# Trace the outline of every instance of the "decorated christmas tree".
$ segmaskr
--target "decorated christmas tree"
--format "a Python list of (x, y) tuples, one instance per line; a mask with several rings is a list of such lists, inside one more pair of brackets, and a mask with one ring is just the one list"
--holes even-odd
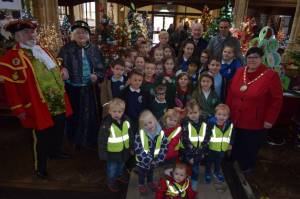
[(227, 0), (227, 4), (220, 9), (220, 15), (219, 17), (214, 19), (208, 28), (208, 29), (204, 34), (204, 38), (207, 40), (209, 40), (216, 35), (217, 35), (218, 31), (218, 24), (221, 19), (227, 19), (232, 22), (233, 17), (232, 10), (233, 12), (231, 0)]
[[(290, 62), (289, 66), (287, 70), (291, 70), (288, 72), (293, 73), (295, 74), (293, 75), (289, 75), (292, 76), (296, 76), (300, 74), (300, 49), (299, 51), (300, 45), (300, 37), (298, 37), (296, 41), (296, 47), (291, 50), (288, 51), (289, 62)], [(292, 72), (293, 71), (295, 72)]]
[(22, 11), (21, 9), (21, 19), (35, 20), (34, 19), (34, 18), (31, 13), (30, 10), (23, 9)]
[(119, 49), (118, 42), (116, 38), (115, 39), (116, 29), (115, 25), (111, 19), (106, 15), (104, 15), (101, 21), (100, 28), (100, 34), (99, 41), (103, 55), (104, 59), (104, 63), (105, 67), (108, 67), (110, 65), (111, 61), (115, 60), (117, 57), (117, 53)]
[(62, 24), (60, 27), (61, 32), (62, 36), (62, 39), (64, 44), (68, 42), (70, 40), (69, 36), (70, 30), (71, 25), (67, 16), (64, 16)]
[(147, 16), (145, 14), (141, 14), (136, 12), (135, 6), (132, 2), (130, 5), (130, 11), (128, 12), (128, 16), (127, 21), (130, 34), (130, 36), (131, 44), (134, 45), (139, 35), (143, 35), (146, 39), (148, 35), (146, 20)]
[(117, 40), (118, 44), (118, 45), (120, 48), (124, 48), (128, 47), (129, 43), (129, 35), (126, 24), (124, 22), (123, 24), (116, 26), (115, 33), (115, 39)]
[(213, 18), (207, 5), (205, 5), (202, 11), (202, 14), (200, 18), (201, 22), (201, 23), (203, 26), (203, 30), (205, 33), (208, 29), (213, 20)]

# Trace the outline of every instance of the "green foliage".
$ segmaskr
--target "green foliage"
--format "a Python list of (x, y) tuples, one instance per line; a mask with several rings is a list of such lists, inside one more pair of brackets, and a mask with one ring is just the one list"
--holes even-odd
[[(300, 50), (294, 50), (293, 51), (289, 51), (288, 54), (293, 61), (294, 65), (299, 66), (300, 66)], [(298, 49), (299, 49), (300, 45), (300, 37), (296, 40), (297, 46), (298, 44)]]
[(214, 19), (210, 26), (209, 26), (207, 31), (204, 34), (204, 39), (209, 40), (213, 37), (217, 35), (218, 31), (218, 24), (221, 19), (228, 19), (231, 23), (233, 19), (233, 17), (232, 10), (233, 12), (231, 0), (227, 0), (227, 4), (221, 8), (220, 12), (220, 16), (219, 17)]

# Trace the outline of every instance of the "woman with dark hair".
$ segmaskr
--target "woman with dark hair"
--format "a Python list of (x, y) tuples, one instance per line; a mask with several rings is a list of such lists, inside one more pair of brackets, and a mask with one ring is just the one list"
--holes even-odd
[(183, 72), (187, 72), (188, 68), (188, 65), (190, 61), (193, 57), (195, 48), (195, 46), (194, 42), (190, 40), (187, 40), (183, 42), (180, 49), (178, 57), (178, 69), (176, 70), (182, 70)]
[(272, 128), (280, 112), (283, 98), (282, 88), (278, 74), (273, 70), (265, 66), (262, 62), (263, 50), (257, 47), (251, 47), (246, 54), (246, 66), (238, 69), (232, 80), (228, 91), (227, 102), (231, 110), (231, 114), (232, 120), (236, 128), (236, 139), (234, 142), (232, 154), (234, 159), (238, 162), (243, 171), (249, 171), (254, 168), (257, 154), (263, 143), (266, 137), (268, 129)]

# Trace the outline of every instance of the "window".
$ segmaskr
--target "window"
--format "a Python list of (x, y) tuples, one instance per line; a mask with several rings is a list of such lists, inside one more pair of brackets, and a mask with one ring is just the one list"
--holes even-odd
[(90, 2), (88, 3), (84, 3), (83, 6), (83, 18), (89, 25), (90, 26), (95, 27), (96, 25), (96, 15), (95, 6), (95, 2)]
[(62, 25), (64, 17), (69, 15), (69, 7), (65, 6), (58, 6), (58, 16), (60, 25)]
[(169, 29), (170, 24), (173, 24), (174, 22), (174, 17), (164, 16), (154, 16), (154, 23), (153, 40), (153, 44), (155, 44), (159, 43), (159, 40), (158, 35), (161, 30), (163, 30), (167, 31), (168, 27)]

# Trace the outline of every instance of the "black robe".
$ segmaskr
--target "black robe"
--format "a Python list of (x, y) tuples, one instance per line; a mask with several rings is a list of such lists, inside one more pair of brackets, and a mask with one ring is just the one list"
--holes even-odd
[[(66, 132), (69, 139), (76, 147), (82, 147), (86, 148), (95, 147), (97, 142), (97, 135), (99, 128), (100, 119), (99, 114), (100, 113), (98, 104), (100, 106), (97, 84), (94, 83), (78, 86), (83, 83), (83, 71), (82, 48), (76, 44), (76, 42), (72, 41), (63, 46), (60, 51), (59, 56), (62, 60), (62, 66), (67, 68), (70, 77), (68, 82), (65, 87), (73, 109), (73, 115), (67, 119), (66, 128)], [(100, 51), (96, 46), (90, 44), (84, 48), (84, 50), (91, 68), (91, 72), (97, 75), (99, 81), (103, 80), (104, 72), (102, 61), (102, 55)]]

